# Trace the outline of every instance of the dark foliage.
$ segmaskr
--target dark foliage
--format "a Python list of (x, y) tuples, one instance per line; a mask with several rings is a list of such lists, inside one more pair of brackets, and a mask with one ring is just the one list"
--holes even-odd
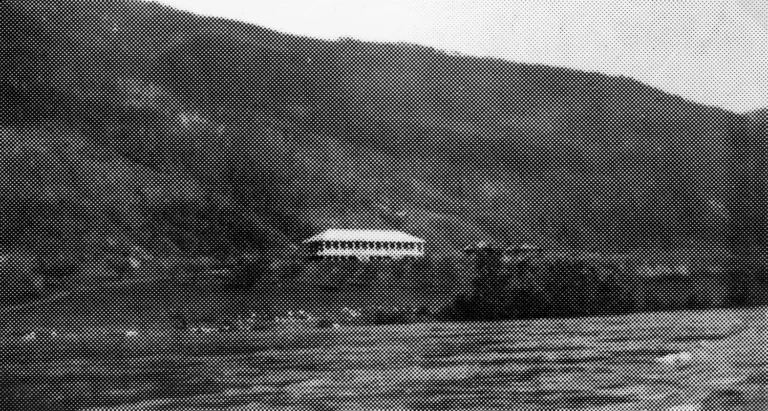
[(701, 256), (695, 257), (668, 256), (654, 261), (636, 257), (623, 257), (618, 260), (607, 258), (585, 258), (574, 256), (537, 257), (509, 263), (479, 264), (472, 285), (472, 291), (458, 296), (442, 313), (443, 318), (455, 320), (503, 320), (548, 317), (564, 317), (627, 314), (648, 311), (673, 310), (689, 310), (762, 305), (768, 301), (768, 283), (765, 279), (768, 265), (743, 262), (737, 264), (732, 262), (729, 270), (719, 270), (717, 266), (727, 263), (721, 259), (717, 261)]

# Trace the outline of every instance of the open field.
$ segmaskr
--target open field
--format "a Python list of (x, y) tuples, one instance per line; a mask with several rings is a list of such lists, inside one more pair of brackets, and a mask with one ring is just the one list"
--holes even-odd
[[(121, 409), (167, 410), (332, 409), (593, 409), (612, 410), (663, 409), (686, 404), (729, 403), (735, 409), (765, 409), (768, 362), (765, 345), (765, 309), (639, 314), (628, 316), (480, 323), (439, 323), (378, 327), (353, 327), (336, 330), (311, 330), (195, 336), (177, 333), (150, 332), (132, 336), (67, 335), (36, 343), (4, 342), (1, 394), (4, 409), (107, 409), (121, 405)], [(687, 349), (694, 353), (693, 362), (683, 367), (670, 367), (655, 363), (654, 358)], [(733, 337), (729, 332), (742, 326), (746, 318), (753, 326)]]

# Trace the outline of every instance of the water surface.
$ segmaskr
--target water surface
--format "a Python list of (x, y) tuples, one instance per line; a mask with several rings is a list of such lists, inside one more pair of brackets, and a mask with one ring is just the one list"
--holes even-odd
[[(438, 323), (307, 331), (286, 331), (231, 337), (210, 337), (220, 344), (227, 338), (240, 338), (240, 344), (209, 351), (188, 349), (194, 345), (180, 345), (180, 349), (135, 356), (53, 358), (5, 364), (3, 396), (13, 404), (52, 409), (81, 409), (208, 410), (388, 410), (505, 409), (530, 410), (548, 409), (632, 410), (719, 401), (736, 409), (764, 409), (768, 368), (761, 329), (745, 337), (724, 337), (743, 320), (745, 312), (718, 310), (714, 311), (642, 314), (620, 317), (518, 321), (495, 323)], [(706, 342), (703, 355), (693, 364), (677, 368), (660, 366), (654, 359), (669, 353), (694, 349), (699, 342)]]

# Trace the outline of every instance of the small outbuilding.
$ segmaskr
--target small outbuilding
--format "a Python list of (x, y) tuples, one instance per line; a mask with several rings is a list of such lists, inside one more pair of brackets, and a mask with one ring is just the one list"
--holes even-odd
[(527, 244), (514, 245), (510, 246), (503, 245), (496, 243), (480, 242), (465, 247), (464, 254), (473, 255), (477, 270), (498, 270), (502, 264), (513, 262), (529, 256), (540, 251), (539, 247)]
[(308, 258), (312, 259), (335, 260), (350, 260), (355, 259), (363, 261), (383, 259), (421, 258), (425, 255), (426, 241), (422, 239), (400, 231), (390, 230), (365, 230), (343, 229), (329, 229), (313, 236), (303, 241), (304, 251)]

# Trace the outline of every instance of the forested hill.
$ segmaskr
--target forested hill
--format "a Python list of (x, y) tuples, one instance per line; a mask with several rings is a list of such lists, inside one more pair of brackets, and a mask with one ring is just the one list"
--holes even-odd
[(640, 249), (739, 248), (763, 243), (762, 132), (749, 117), (697, 105), (627, 78), (451, 54), (416, 45), (366, 43), (350, 39), (324, 41), (286, 35), (247, 24), (196, 16), (144, 1), (7, 1), (0, 2), (0, 163), (2, 171), (0, 247), (56, 257), (77, 255), (77, 264), (86, 264), (99, 247), (133, 251), (137, 246), (154, 255), (223, 256), (289, 246), (317, 230), (332, 227), (382, 227), (402, 229), (427, 239), (435, 252), (450, 252), (476, 240), (522, 241), (581, 250), (624, 252)]

